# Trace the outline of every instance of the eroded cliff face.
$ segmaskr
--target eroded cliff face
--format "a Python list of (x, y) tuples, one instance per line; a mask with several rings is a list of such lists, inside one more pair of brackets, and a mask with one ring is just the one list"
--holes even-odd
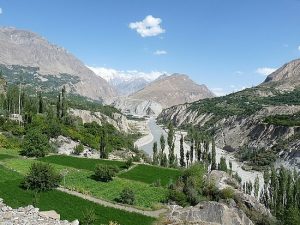
[[(207, 126), (207, 130), (214, 130), (216, 143), (218, 147), (222, 148), (225, 146), (230, 146), (236, 149), (245, 145), (249, 147), (270, 149), (281, 141), (283, 140), (287, 140), (300, 132), (300, 127), (277, 126), (265, 123), (264, 120), (267, 116), (282, 114), (291, 115), (300, 112), (300, 106), (268, 106), (250, 116), (245, 117), (241, 116), (231, 116), (219, 120)], [(199, 126), (202, 127), (214, 117), (214, 114), (210, 113), (198, 113), (198, 111), (191, 111), (188, 104), (177, 106), (165, 110), (160, 114), (159, 119), (160, 122), (172, 121), (177, 126), (183, 127), (187, 125)], [(282, 150), (281, 156), (290, 161), (294, 165), (300, 166), (299, 159), (300, 140), (297, 139), (287, 143)]]
[(108, 123), (112, 125), (118, 130), (127, 133), (131, 131), (127, 119), (124, 115), (117, 113), (113, 113), (111, 117), (110, 117), (99, 112), (92, 112), (88, 110), (72, 109), (70, 109), (69, 112), (72, 115), (81, 118), (83, 123), (88, 123), (95, 122), (101, 125), (103, 122)]

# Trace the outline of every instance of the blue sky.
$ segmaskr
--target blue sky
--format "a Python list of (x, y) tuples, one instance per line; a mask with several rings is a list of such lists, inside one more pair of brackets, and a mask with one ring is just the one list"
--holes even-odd
[[(177, 72), (187, 74), (198, 83), (203, 83), (218, 93), (227, 93), (240, 88), (255, 85), (263, 81), (266, 77), (260, 73), (267, 73), (287, 62), (300, 56), (300, 0), (177, 0), (67, 0), (28, 0), (24, 1), (16, 0), (0, 0), (0, 26), (11, 26), (32, 31), (40, 34), (50, 41), (67, 49), (88, 65), (95, 67), (103, 67), (118, 70), (136, 70), (148, 73), (152, 71), (165, 71), (169, 73)], [(144, 26), (146, 21), (150, 25), (151, 30)], [(148, 15), (152, 15), (149, 20), (142, 22)]]

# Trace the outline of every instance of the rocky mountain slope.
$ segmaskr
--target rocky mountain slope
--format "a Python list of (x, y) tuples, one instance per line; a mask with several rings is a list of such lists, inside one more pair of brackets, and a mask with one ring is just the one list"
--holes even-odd
[(285, 64), (280, 68), (268, 76), (265, 80), (261, 85), (262, 86), (266, 86), (273, 87), (278, 90), (286, 91), (290, 91), (300, 86), (300, 59), (297, 59)]
[(264, 83), (256, 87), (248, 89), (226, 96), (179, 105), (163, 110), (158, 119), (161, 122), (173, 121), (175, 125), (187, 128), (188, 126), (193, 125), (204, 131), (212, 133), (215, 136), (218, 147), (222, 148), (229, 146), (238, 149), (245, 146), (258, 149), (262, 148), (269, 149), (275, 149), (277, 153), (291, 164), (296, 165), (300, 168), (300, 122), (298, 116), (300, 113), (300, 95), (299, 86), (300, 82), (299, 59), (287, 64), (269, 76)]
[(64, 85), (74, 93), (94, 99), (109, 98), (116, 95), (115, 91), (107, 82), (85, 66), (81, 61), (64, 49), (50, 43), (44, 38), (34, 33), (28, 31), (5, 27), (0, 29), (0, 68), (8, 82), (14, 82), (21, 79), (35, 88), (38, 87), (45, 88), (49, 91), (59, 88)]
[(204, 85), (199, 85), (192, 81), (188, 76), (180, 74), (172, 74), (174, 75), (164, 77), (160, 79), (158, 79), (151, 83), (141, 90), (129, 96), (130, 98), (135, 99), (151, 100), (157, 102), (161, 104), (163, 108), (169, 107), (173, 105), (176, 105), (188, 102), (192, 102), (201, 99), (214, 97), (214, 94)]
[(126, 98), (118, 98), (111, 104), (120, 109), (124, 112), (127, 113), (145, 115), (158, 115), (162, 109), (175, 105), (186, 103), (201, 99), (214, 97), (214, 94), (204, 85), (199, 85), (192, 81), (188, 76), (180, 74), (175, 74), (168, 76), (161, 76), (157, 79), (142, 89), (130, 95)]

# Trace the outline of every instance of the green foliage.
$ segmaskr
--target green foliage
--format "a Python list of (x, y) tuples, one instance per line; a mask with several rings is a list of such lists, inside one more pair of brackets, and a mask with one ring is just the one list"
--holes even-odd
[(119, 200), (117, 201), (124, 204), (133, 205), (135, 201), (135, 195), (132, 189), (128, 188), (124, 188), (120, 194), (120, 197), (116, 200)]
[(227, 172), (228, 168), (227, 167), (226, 158), (225, 157), (221, 157), (220, 160), (219, 169), (218, 167), (219, 170)]
[(118, 167), (114, 166), (111, 166), (99, 164), (97, 165), (96, 165), (94, 173), (93, 178), (98, 181), (107, 182), (111, 181), (113, 178), (119, 171)]
[(179, 170), (173, 169), (164, 168), (155, 166), (145, 165), (137, 165), (137, 166), (127, 172), (119, 174), (118, 177), (125, 178), (131, 180), (139, 181), (150, 184), (154, 183), (159, 179), (162, 186), (166, 186), (168, 184), (172, 181), (176, 180), (180, 175), (181, 173)]
[(86, 209), (83, 213), (83, 218), (80, 222), (80, 224), (85, 225), (94, 225), (96, 221), (96, 217), (97, 219), (95, 212), (95, 210), (93, 209)]
[(133, 165), (133, 158), (130, 157), (125, 163), (125, 168), (128, 169)]
[(243, 162), (244, 161), (248, 162), (249, 165), (253, 167), (253, 169), (261, 170), (262, 169), (272, 165), (276, 160), (276, 155), (274, 151), (272, 150), (258, 149), (243, 147), (236, 153), (237, 158), (241, 161)]
[(38, 159), (39, 161), (56, 164), (64, 166), (87, 170), (92, 171), (95, 169), (96, 165), (100, 164), (105, 165), (118, 167), (118, 169), (121, 169), (125, 167), (125, 163), (120, 161), (103, 160), (99, 159), (95, 159), (81, 158), (69, 156), (59, 155), (52, 155), (42, 158)]
[(43, 191), (47, 191), (52, 189), (58, 186), (62, 178), (60, 174), (58, 174), (52, 166), (48, 164), (40, 163), (33, 163), (30, 168), (30, 170), (23, 182), (22, 185), (25, 189), (29, 189), (34, 190), (38, 192)]
[[(170, 201), (176, 201), (178, 205), (179, 204), (183, 206), (188, 205), (186, 204), (195, 205), (201, 200), (204, 182), (203, 177), (205, 173), (205, 169), (203, 164), (199, 163), (194, 163), (196, 164), (191, 165), (191, 167), (187, 169), (185, 169), (182, 175), (174, 184), (170, 185), (169, 200)], [(181, 194), (178, 193), (183, 193)]]
[(223, 189), (222, 189), (220, 193), (221, 198), (226, 199), (233, 199), (234, 197), (234, 191), (231, 187), (227, 187)]
[(84, 151), (84, 147), (82, 143), (79, 144), (74, 147), (73, 154), (78, 155), (79, 155)]
[(270, 124), (278, 126), (285, 126), (289, 127), (296, 126), (300, 126), (300, 113), (295, 113), (297, 114), (285, 115), (279, 115), (269, 116), (264, 119), (264, 122)]
[[(95, 225), (108, 224), (111, 220), (116, 221), (120, 224), (125, 225), (141, 225), (139, 224), (152, 225), (155, 219), (135, 213), (131, 213), (116, 209), (103, 206), (78, 197), (55, 190), (51, 191), (39, 193), (39, 200), (36, 206), (42, 211), (54, 210), (61, 215), (61, 219), (71, 221), (78, 219), (81, 223), (84, 218), (83, 212), (87, 209), (94, 209), (96, 217)], [(17, 173), (7, 169), (0, 167), (0, 195), (4, 200), (5, 203), (14, 208), (23, 207), (32, 204), (32, 197), (34, 193), (33, 191), (27, 191), (19, 187), (23, 177)]]
[(45, 135), (39, 130), (31, 129), (33, 130), (28, 131), (26, 135), (25, 136), (23, 145), (22, 149), (20, 153), (25, 156), (32, 157), (43, 157), (48, 153), (50, 148), (49, 143), (48, 137)]

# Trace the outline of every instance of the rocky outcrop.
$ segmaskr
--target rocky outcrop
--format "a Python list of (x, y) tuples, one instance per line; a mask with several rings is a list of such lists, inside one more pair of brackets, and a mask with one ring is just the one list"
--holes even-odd
[(290, 91), (300, 86), (300, 59), (297, 59), (285, 64), (280, 68), (268, 76), (265, 80), (261, 85), (262, 86), (271, 86), (279, 90), (284, 91)]
[(19, 225), (23, 224), (38, 225), (79, 225), (79, 221), (78, 220), (72, 221), (74, 222), (69, 222), (65, 220), (60, 220), (60, 215), (58, 214), (54, 211), (40, 212), (38, 208), (34, 208), (33, 206), (21, 207), (17, 209), (13, 209), (10, 207), (4, 204), (2, 199), (0, 199), (0, 224), (3, 225)]
[(127, 114), (144, 116), (145, 115), (152, 116), (156, 116), (160, 114), (162, 110), (162, 106), (158, 103), (154, 101), (149, 100), (135, 99), (128, 97), (122, 97), (115, 99), (111, 105), (112, 105), (116, 108), (120, 109), (123, 113)]
[(170, 213), (168, 216), (168, 221), (163, 224), (182, 225), (188, 224), (199, 225), (254, 225), (252, 221), (248, 218), (244, 212), (235, 207), (229, 206), (223, 203), (215, 202), (203, 202), (193, 207), (189, 207), (183, 208), (179, 206), (175, 205), (176, 206), (170, 206)]
[(103, 123), (108, 123), (112, 125), (118, 130), (126, 133), (130, 132), (130, 128), (128, 124), (127, 118), (123, 115), (119, 113), (112, 113), (112, 116), (110, 117), (100, 112), (94, 112), (87, 110), (74, 109), (70, 109), (69, 112), (72, 116), (78, 117), (82, 119), (83, 123), (88, 123), (95, 122), (99, 124), (100, 125)]
[[(49, 78), (56, 80), (59, 80), (60, 76), (67, 74), (73, 77), (78, 77), (80, 81), (71, 84), (66, 81), (62, 84), (70, 87), (78, 94), (94, 99), (102, 99), (109, 98), (116, 95), (115, 91), (105, 80), (98, 76), (84, 65), (81, 61), (64, 49), (50, 43), (44, 38), (32, 32), (4, 27), (6, 28), (0, 28), (0, 64), (5, 66), (7, 68), (11, 68), (12, 65), (17, 65), (27, 67), (38, 68), (34, 75), (45, 81)], [(17, 76), (14, 78), (19, 78), (19, 74), (12, 72), (10, 76)]]

